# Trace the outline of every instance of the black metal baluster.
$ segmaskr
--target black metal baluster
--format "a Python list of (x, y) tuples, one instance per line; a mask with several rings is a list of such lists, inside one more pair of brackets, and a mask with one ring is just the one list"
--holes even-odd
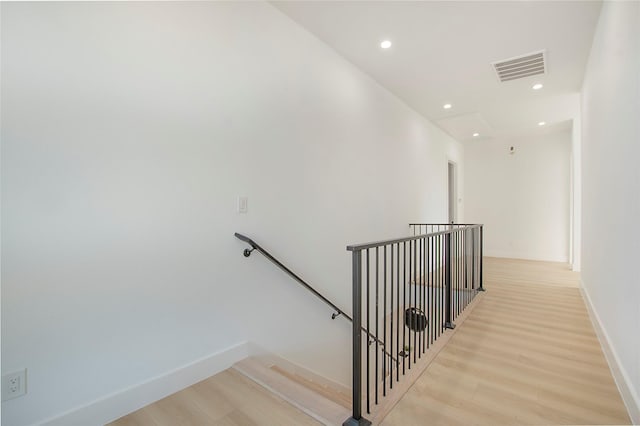
[(430, 300), (431, 300), (429, 292), (431, 287), (429, 283), (431, 280), (431, 252), (429, 249), (430, 242), (429, 237), (425, 237), (424, 243), (425, 249), (425, 254), (424, 252), (426, 266), (425, 267), (426, 271), (425, 272), (424, 284), (425, 300), (424, 306), (425, 308), (424, 315), (427, 320), (425, 331), (426, 349), (428, 350), (431, 345), (431, 317)]
[(475, 259), (476, 246), (475, 245), (475, 228), (472, 228), (470, 235), (471, 259), (470, 257), (471, 268), (470, 291), (469, 303), (471, 303), (475, 294), (476, 266)]
[(474, 240), (473, 247), (474, 247), (473, 252), (474, 273), (472, 286), (474, 291), (474, 296), (477, 292), (478, 278), (478, 264), (477, 260), (478, 248), (478, 240), (477, 236), (478, 234), (479, 228), (474, 228), (473, 237), (473, 242)]
[(375, 382), (374, 380), (375, 390), (375, 404), (378, 405), (378, 373), (379, 369), (378, 365), (379, 347), (379, 318), (378, 314), (379, 310), (379, 247), (375, 247), (375, 266), (376, 270), (375, 277), (375, 370), (374, 374)]
[(483, 261), (484, 263), (483, 255), (483, 227), (481, 224), (480, 229), (480, 248), (479, 252), (480, 260), (480, 275), (479, 280), (480, 278), (479, 287), (479, 291), (484, 291), (483, 272)]
[(465, 298), (465, 309), (469, 302), (469, 293), (471, 274), (472, 272), (470, 259), (469, 252), (471, 249), (469, 231), (467, 228), (465, 231), (465, 294), (464, 292)]
[(468, 277), (466, 290), (466, 294), (467, 306), (471, 302), (472, 298), (472, 293), (474, 273), (473, 250), (474, 250), (473, 243), (473, 228), (469, 228), (467, 235), (467, 262), (468, 266), (467, 277)]
[[(387, 247), (385, 244), (383, 254), (383, 340), (383, 350), (385, 352), (387, 348), (386, 341), (387, 343), (386, 325), (387, 313), (386, 315), (387, 307)], [(383, 392), (383, 396), (386, 396), (386, 371), (387, 359), (383, 351), (382, 359)]]
[(480, 282), (480, 271), (482, 260), (480, 257), (480, 226), (476, 230), (475, 238), (476, 238), (475, 258), (476, 264), (476, 279), (474, 287), (475, 289), (476, 296), (479, 290)]
[(469, 282), (469, 302), (470, 304), (473, 300), (474, 291), (476, 279), (476, 261), (475, 257), (476, 249), (476, 239), (475, 235), (477, 230), (474, 227), (471, 231), (469, 244), (471, 248), (471, 256), (469, 260), (469, 263), (471, 267), (471, 278)]
[(458, 265), (459, 272), (458, 275), (458, 280), (457, 284), (458, 288), (456, 292), (457, 304), (457, 308), (456, 319), (461, 311), (462, 304), (462, 292), (464, 276), (464, 272), (463, 270), (464, 266), (463, 261), (464, 257), (463, 250), (464, 246), (463, 241), (463, 231), (458, 231), (458, 241), (459, 245), (458, 252), (459, 250)]
[[(409, 308), (413, 307), (412, 306), (413, 282), (412, 278), (413, 270), (413, 251), (412, 247), (414, 242), (410, 240), (409, 245), (409, 274), (408, 285), (409, 293), (408, 298)], [(409, 349), (408, 354), (408, 369), (411, 369), (411, 349), (413, 348), (412, 343), (412, 331), (409, 327), (408, 334), (408, 345)], [(406, 309), (404, 310), (405, 320), (405, 329), (409, 326), (406, 319)]]
[(454, 321), (456, 304), (455, 306), (455, 294), (456, 296), (455, 288), (457, 272), (457, 266), (456, 262), (457, 258), (456, 253), (457, 246), (456, 242), (457, 232), (452, 231), (451, 235), (450, 243), (451, 243), (449, 252), (451, 257), (450, 256), (451, 271), (450, 288), (449, 286), (450, 294), (450, 299), (451, 303), (450, 308), (450, 315), (449, 319), (452, 323)]
[(437, 326), (436, 327), (437, 337), (439, 337), (441, 333), (441, 320), (440, 303), (441, 299), (442, 291), (440, 287), (441, 262), (440, 257), (441, 256), (440, 243), (441, 235), (437, 235), (434, 242), (435, 246), (436, 253), (435, 258), (436, 262), (435, 277), (435, 283), (437, 291), (436, 306), (437, 317), (436, 322)]
[(450, 288), (449, 286), (450, 294), (450, 312), (449, 321), (453, 322), (455, 315), (455, 294), (456, 264), (456, 252), (457, 246), (456, 241), (457, 233), (453, 232), (449, 235), (451, 236), (450, 243), (450, 248), (449, 252), (451, 257), (450, 258), (451, 271)]
[(476, 250), (476, 228), (473, 228), (471, 232), (471, 266), (472, 271), (470, 287), (471, 291), (471, 299), (475, 293), (476, 277), (476, 264), (475, 260)]
[(429, 271), (427, 283), (427, 299), (428, 297), (427, 306), (429, 313), (427, 316), (428, 320), (429, 338), (428, 343), (428, 347), (433, 344), (434, 334), (433, 325), (434, 321), (433, 314), (433, 251), (433, 237), (427, 237)]
[(465, 309), (469, 303), (469, 296), (471, 287), (471, 283), (473, 270), (472, 263), (472, 259), (469, 252), (473, 250), (471, 243), (471, 239), (468, 228), (465, 233), (465, 249), (464, 254), (466, 259), (465, 264), (464, 271), (466, 279), (464, 287), (465, 289)]
[[(418, 251), (417, 268), (416, 287), (416, 291), (417, 301), (416, 308), (422, 310), (421, 300), (422, 290), (423, 285), (422, 284), (422, 238), (416, 241), (418, 246), (417, 253)], [(418, 330), (417, 335), (417, 340), (416, 351), (418, 354), (418, 358), (421, 358), (421, 352), (423, 336), (418, 327), (417, 316), (415, 325)]]
[(444, 240), (444, 234), (439, 235), (439, 247), (438, 245), (439, 253), (439, 263), (440, 261), (439, 275), (440, 285), (439, 283), (440, 293), (439, 303), (440, 305), (439, 311), (440, 317), (440, 336), (444, 328), (444, 279), (444, 246), (443, 248)]
[(366, 299), (367, 312), (366, 321), (367, 325), (366, 329), (367, 333), (366, 340), (367, 338), (367, 355), (366, 366), (367, 374), (366, 378), (367, 396), (367, 413), (370, 414), (371, 413), (370, 408), (370, 335), (369, 337), (370, 329), (370, 254), (369, 249), (366, 249), (366, 284), (367, 282)]
[[(426, 253), (424, 242), (424, 238), (420, 238), (420, 262), (421, 266), (420, 277), (420, 310), (424, 313), (426, 312), (424, 304), (424, 297), (425, 281), (427, 277), (425, 275), (426, 271), (424, 257)], [(422, 321), (420, 324), (420, 353), (417, 357), (421, 357), (425, 350), (426, 339), (427, 335), (427, 328), (422, 329)]]
[[(413, 262), (413, 298), (412, 307), (418, 308), (417, 301), (417, 293), (418, 289), (417, 285), (418, 279), (417, 274), (417, 270), (419, 259), (417, 252), (418, 251), (417, 242), (415, 239), (413, 242), (413, 256), (412, 254)], [(419, 349), (417, 346), (417, 338), (416, 327), (413, 327), (413, 360), (415, 365), (417, 353)]]
[(452, 244), (452, 239), (455, 240), (450, 232), (446, 234), (444, 251), (445, 253), (445, 328), (453, 329), (454, 327), (452, 317), (452, 290), (451, 292), (452, 284)]
[(467, 287), (467, 306), (471, 301), (471, 295), (473, 294), (472, 290), (474, 277), (474, 265), (475, 265), (473, 257), (474, 247), (474, 239), (473, 237), (475, 230), (472, 228), (467, 236), (468, 240), (467, 242), (469, 246), (468, 258), (469, 268), (469, 281)]
[(462, 275), (461, 272), (461, 262), (462, 258), (461, 251), (461, 232), (456, 232), (457, 257), (456, 261), (457, 269), (457, 279), (455, 285), (457, 287), (455, 293), (455, 299), (456, 305), (454, 320), (458, 315), (460, 311), (460, 297), (461, 293), (460, 292)]
[(459, 314), (464, 308), (464, 295), (466, 271), (465, 258), (466, 260), (465, 243), (465, 232), (464, 227), (461, 233), (461, 251), (462, 255), (461, 260), (461, 280), (459, 293), (460, 305), (459, 310)]
[(464, 241), (463, 247), (464, 245), (464, 274), (465, 278), (464, 282), (463, 299), (463, 310), (465, 309), (468, 303), (469, 285), (470, 272), (469, 253), (470, 248), (469, 243), (468, 233), (469, 229), (466, 227), (463, 235)]
[(407, 254), (406, 242), (403, 242), (403, 308), (402, 312), (403, 320), (403, 352), (404, 354), (402, 363), (403, 365), (403, 375), (405, 375), (405, 369), (406, 359), (408, 356), (406, 341), (406, 324), (404, 324), (404, 312), (406, 312), (406, 291), (407, 283), (406, 279), (407, 263), (407, 259), (406, 252)]
[(432, 270), (430, 276), (431, 290), (431, 313), (429, 317), (431, 321), (431, 325), (432, 329), (431, 334), (431, 343), (433, 344), (436, 338), (436, 327), (435, 304), (435, 275), (436, 271), (435, 260), (435, 245), (434, 240), (436, 240), (432, 237), (430, 238), (431, 254), (431, 266)]
[(425, 325), (423, 350), (425, 353), (427, 349), (428, 350), (430, 342), (429, 343), (430, 335), (429, 304), (429, 277), (428, 273), (429, 269), (429, 241), (427, 236), (422, 240), (425, 248), (424, 257), (425, 270), (423, 275), (424, 287), (423, 299), (425, 319), (428, 321)]
[(458, 235), (458, 276), (456, 296), (457, 306), (456, 319), (461, 311), (461, 306), (463, 279), (463, 232), (459, 230)]
[(469, 257), (469, 252), (470, 248), (469, 241), (469, 229), (465, 229), (464, 236), (465, 241), (464, 246), (465, 259), (464, 272), (465, 276), (464, 295), (464, 299), (463, 309), (465, 309), (468, 304), (469, 286), (469, 282), (471, 270), (470, 266)]
[(452, 272), (453, 276), (451, 282), (451, 298), (452, 302), (451, 313), (451, 322), (455, 321), (457, 310), (457, 293), (456, 289), (458, 280), (459, 265), (459, 261), (458, 248), (459, 250), (458, 242), (459, 232), (452, 232), (452, 257), (451, 262), (453, 271)]
[(465, 258), (466, 260), (465, 245), (465, 232), (464, 227), (460, 234), (461, 244), (461, 280), (459, 292), (459, 300), (460, 298), (459, 307), (459, 314), (464, 308), (464, 295), (466, 271)]
[[(422, 238), (421, 241), (422, 252), (421, 257), (422, 266), (421, 283), (421, 309), (426, 318), (427, 312), (428, 310), (426, 306), (426, 267), (426, 242), (425, 238)], [(426, 349), (426, 344), (428, 333), (428, 329), (425, 323), (425, 328), (421, 331), (421, 335), (422, 353), (424, 353)]]
[(456, 249), (456, 280), (454, 283), (453, 288), (455, 297), (454, 298), (454, 308), (452, 317), (454, 322), (458, 314), (459, 306), (459, 299), (460, 293), (459, 289), (461, 281), (460, 272), (460, 262), (461, 258), (460, 253), (460, 232), (456, 231), (455, 235), (456, 243), (455, 241)]
[[(395, 352), (393, 349), (393, 303), (393, 248), (394, 244), (391, 244), (391, 262), (389, 266), (391, 266), (390, 276), (389, 276), (391, 283), (391, 300), (389, 304), (389, 309), (391, 309), (390, 322), (389, 327), (390, 341), (391, 343), (389, 352), (391, 355), (396, 354), (395, 358), (398, 359), (398, 354), (397, 347)], [(393, 357), (389, 355), (389, 389), (393, 389)]]
[(396, 354), (396, 381), (399, 381), (399, 362), (400, 354), (399, 335), (400, 317), (399, 319), (400, 311), (400, 257), (399, 248), (400, 244), (398, 243), (396, 246), (396, 295), (397, 295), (396, 302), (396, 351), (392, 353)]

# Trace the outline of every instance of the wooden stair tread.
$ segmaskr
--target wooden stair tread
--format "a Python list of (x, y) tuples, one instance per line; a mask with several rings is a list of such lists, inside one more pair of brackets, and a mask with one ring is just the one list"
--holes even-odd
[(234, 364), (233, 368), (280, 397), (320, 422), (329, 425), (341, 425), (351, 414), (351, 410), (308, 387), (298, 380), (294, 380), (288, 377), (291, 373), (285, 375), (273, 369), (256, 359), (251, 357)]
[(352, 406), (352, 400), (351, 396), (330, 388), (329, 387), (315, 382), (298, 374), (292, 373), (276, 365), (270, 366), (270, 368), (282, 375), (308, 388), (330, 400), (350, 410)]

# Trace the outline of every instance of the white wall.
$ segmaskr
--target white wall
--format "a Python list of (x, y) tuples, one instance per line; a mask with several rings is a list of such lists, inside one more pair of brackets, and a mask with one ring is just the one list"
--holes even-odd
[[(29, 368), (29, 393), (2, 405), (3, 425), (25, 425), (48, 418), (146, 381), (248, 339), (343, 383), (349, 383), (350, 325), (342, 319), (330, 320), (331, 311), (256, 254), (247, 260), (241, 255), (245, 245), (232, 236), (237, 231), (251, 236), (341, 306), (350, 311), (350, 260), (346, 244), (407, 235), (409, 222), (446, 220), (447, 159), (454, 159), (463, 171), (462, 147), (271, 6), (260, 3), (2, 3), (2, 371)], [(235, 213), (236, 195), (249, 196), (249, 213), (243, 216)]]
[[(467, 195), (465, 209), (466, 222), (485, 224), (485, 255), (490, 256), (568, 262), (569, 248), (570, 155), (571, 137), (567, 130), (555, 133), (526, 137), (468, 142), (465, 146), (465, 190)], [(510, 155), (509, 146), (515, 147), (515, 153)]]
[(582, 154), (583, 193), (582, 215), (582, 283), (605, 338), (605, 344), (612, 352), (609, 361), (628, 408), (636, 424), (640, 424), (640, 317), (640, 275), (637, 270), (640, 254), (640, 174), (638, 164), (640, 151), (640, 2), (605, 2), (596, 31), (583, 85)]

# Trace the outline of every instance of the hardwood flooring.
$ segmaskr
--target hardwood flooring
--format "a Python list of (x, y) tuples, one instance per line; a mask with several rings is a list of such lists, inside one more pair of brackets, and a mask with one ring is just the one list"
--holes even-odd
[(382, 425), (477, 425), (554, 424), (629, 424), (630, 420), (612, 377), (589, 318), (578, 287), (578, 276), (564, 264), (507, 259), (485, 258), (484, 268), (486, 293), (484, 297), (421, 376), (383, 421)]
[[(439, 351), (432, 353), (435, 357), (415, 383), (382, 421), (382, 425), (466, 425), (597, 424), (629, 424), (629, 419), (592, 327), (578, 287), (578, 275), (570, 271), (567, 265), (557, 263), (485, 258), (484, 269), (486, 292)], [(230, 369), (126, 416), (111, 424), (118, 426), (212, 425), (231, 426), (272, 425), (316, 425), (315, 420), (238, 372)], [(371, 418), (377, 422), (385, 413)]]

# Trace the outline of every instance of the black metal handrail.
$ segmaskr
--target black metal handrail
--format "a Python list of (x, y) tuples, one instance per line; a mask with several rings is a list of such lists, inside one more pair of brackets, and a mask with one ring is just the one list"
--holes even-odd
[[(301, 285), (330, 307), (335, 311), (330, 318), (334, 319), (341, 316), (350, 322), (353, 322), (352, 317), (346, 313), (310, 285), (267, 251), (249, 237), (238, 233), (234, 233), (235, 237), (248, 244), (253, 248), (249, 249), (245, 249), (243, 253), (245, 257), (249, 257), (254, 250), (256, 250), (270, 261), (281, 269)], [(361, 326), (361, 330), (365, 332), (372, 341), (384, 346), (384, 343), (371, 333), (365, 328)], [(396, 361), (392, 354), (385, 350), (385, 354), (390, 357), (393, 361)]]
[[(363, 404), (366, 400), (366, 413), (371, 414), (371, 404), (378, 404), (380, 392), (382, 397), (386, 396), (387, 388), (393, 389), (394, 382), (400, 381), (400, 375), (405, 375), (405, 364), (409, 370), (446, 330), (455, 328), (454, 321), (483, 288), (482, 265), (483, 224), (425, 224), (411, 224), (414, 236), (346, 246), (352, 254), (352, 305), (353, 325), (352, 329), (353, 397), (352, 416), (344, 422), (344, 426), (367, 425), (371, 423), (363, 417)], [(399, 355), (394, 363), (378, 362), (378, 347), (363, 346), (362, 323), (384, 341), (391, 342), (385, 349)]]
[[(446, 230), (400, 238), (387, 240), (378, 241), (347, 246), (347, 251), (357, 251), (369, 248), (373, 248), (388, 245), (416, 240), (428, 236), (428, 237), (449, 234), (453, 231), (451, 230)], [(476, 224), (472, 225), (460, 225), (460, 227), (473, 228), (482, 228), (483, 225)], [(446, 224), (449, 226), (456, 226), (459, 224)], [(454, 231), (459, 228), (455, 228)]]
[(275, 258), (271, 254), (250, 238), (238, 233), (234, 233), (235, 237), (248, 244), (253, 248), (251, 250), (245, 249), (243, 253), (245, 257), (249, 257), (252, 251), (256, 250), (281, 269), (294, 279), (296, 281), (329, 306), (335, 311), (331, 318), (334, 319), (338, 316), (343, 315), (347, 320), (352, 321), (352, 318), (328, 299), (316, 290), (296, 274)]

